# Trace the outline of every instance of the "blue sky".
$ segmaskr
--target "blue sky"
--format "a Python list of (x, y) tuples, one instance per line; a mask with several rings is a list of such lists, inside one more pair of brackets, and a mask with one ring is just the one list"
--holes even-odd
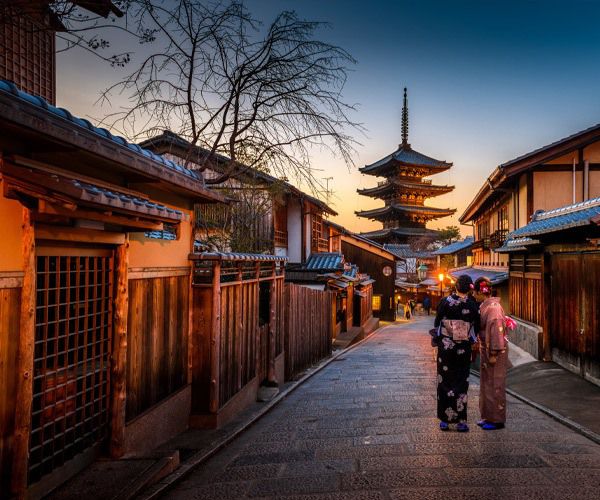
[[(356, 156), (357, 167), (375, 161), (392, 152), (400, 141), (400, 116), (403, 86), (409, 89), (410, 130), (409, 141), (420, 152), (455, 163), (452, 172), (436, 175), (433, 182), (457, 185), (455, 192), (429, 201), (431, 205), (457, 208), (458, 216), (495, 166), (514, 157), (599, 122), (600, 104), (600, 2), (579, 0), (565, 1), (449, 1), (263, 0), (246, 1), (249, 9), (267, 24), (282, 9), (295, 10), (301, 17), (331, 23), (320, 32), (320, 37), (346, 48), (357, 61), (346, 86), (345, 99), (360, 104), (356, 117), (367, 129), (367, 137), (357, 137), (361, 143)], [(70, 52), (58, 57), (59, 79), (59, 103), (82, 115), (101, 117), (109, 110), (93, 106), (99, 91), (118, 77), (118, 70), (108, 69), (87, 57)], [(379, 225), (354, 217), (354, 210), (374, 207), (381, 203), (356, 195), (355, 188), (373, 185), (378, 179), (361, 176), (355, 168), (350, 171), (338, 160), (315, 151), (314, 165), (323, 177), (333, 176), (334, 197), (330, 200), (340, 215), (336, 220), (353, 230), (368, 230)], [(455, 217), (442, 219), (432, 228), (458, 222)]]

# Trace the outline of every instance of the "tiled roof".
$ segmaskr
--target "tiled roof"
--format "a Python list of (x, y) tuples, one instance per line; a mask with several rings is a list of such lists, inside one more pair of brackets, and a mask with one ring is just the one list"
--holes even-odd
[(498, 253), (507, 253), (521, 251), (526, 251), (530, 247), (534, 245), (540, 244), (540, 240), (527, 237), (520, 237), (520, 238), (507, 239), (503, 246), (496, 248), (494, 251)]
[(377, 230), (372, 231), (364, 233), (360, 233), (361, 236), (367, 238), (380, 238), (385, 237), (390, 235), (405, 236), (412, 236), (416, 237), (428, 235), (433, 235), (437, 234), (437, 231), (424, 228), (404, 228), (401, 227), (397, 228), (388, 228)]
[(435, 255), (447, 255), (455, 253), (468, 248), (473, 244), (474, 240), (472, 236), (469, 236), (462, 240), (454, 242), (437, 250), (432, 253)]
[(334, 252), (323, 252), (321, 253), (312, 253), (303, 267), (304, 270), (318, 271), (331, 270), (338, 270), (343, 269), (343, 258), (342, 254)]
[(474, 283), (478, 278), (483, 277), (487, 278), (494, 285), (500, 284), (508, 280), (508, 271), (490, 270), (480, 267), (469, 266), (469, 267), (458, 268), (450, 271), (451, 276), (456, 279), (462, 275), (469, 275)]
[(395, 161), (402, 164), (446, 169), (451, 167), (453, 163), (450, 163), (432, 158), (416, 151), (409, 147), (403, 146), (401, 144), (400, 148), (393, 153), (374, 163), (358, 169), (363, 173), (370, 173), (375, 171), (379, 168), (385, 166), (392, 161)]
[(403, 214), (408, 213), (417, 213), (427, 215), (434, 217), (441, 217), (454, 214), (457, 209), (448, 209), (417, 205), (406, 205), (392, 204), (383, 207), (369, 210), (355, 212), (357, 216), (374, 218), (398, 212)]
[(258, 262), (265, 261), (270, 261), (283, 262), (287, 261), (287, 257), (283, 257), (274, 255), (228, 252), (196, 252), (189, 255), (189, 260), (199, 260), (222, 261), (254, 261)]
[[(203, 161), (208, 155), (215, 160), (211, 166), (212, 169), (219, 169), (221, 165), (225, 164), (226, 169), (220, 169), (224, 172), (229, 169), (230, 158), (224, 155), (217, 153), (212, 153), (208, 150), (199, 146), (192, 146), (188, 141), (171, 131), (166, 130), (161, 134), (150, 138), (140, 143), (140, 146), (146, 148), (157, 148), (162, 144), (166, 144), (176, 146), (181, 151), (192, 147), (198, 159)], [(315, 205), (322, 210), (332, 215), (339, 215), (328, 204), (317, 198), (302, 191), (288, 182), (277, 178), (267, 173), (252, 167), (237, 163), (237, 170), (232, 176), (243, 176), (261, 181), (271, 185), (279, 185), (292, 194), (298, 197), (302, 198)], [(215, 185), (216, 189), (220, 185)]]
[(592, 223), (591, 219), (600, 215), (600, 198), (595, 198), (590, 200), (562, 207), (544, 212), (539, 212), (535, 213), (530, 223), (512, 232), (508, 235), (509, 240), (526, 237), (530, 237), (582, 226), (588, 225)]
[(110, 200), (112, 205), (118, 204), (120, 208), (132, 210), (136, 209), (138, 210), (142, 209), (149, 213), (174, 219), (178, 219), (183, 217), (183, 212), (149, 200), (140, 198), (114, 190), (73, 179), (67, 179), (72, 185), (83, 190), (84, 194), (82, 198), (88, 201), (108, 205), (104, 200)]
[(137, 154), (145, 157), (163, 165), (168, 168), (184, 175), (197, 182), (203, 183), (202, 175), (198, 172), (186, 168), (176, 163), (128, 141), (122, 137), (113, 135), (105, 128), (96, 127), (88, 120), (74, 116), (67, 110), (63, 108), (55, 107), (42, 98), (22, 91), (12, 82), (5, 80), (0, 80), (0, 91), (5, 93), (10, 94), (71, 123), (92, 132), (100, 137), (110, 140), (117, 146), (125, 147)]
[(384, 248), (395, 255), (400, 258), (422, 258), (430, 255), (430, 252), (416, 251), (411, 248), (410, 244), (383, 244)]

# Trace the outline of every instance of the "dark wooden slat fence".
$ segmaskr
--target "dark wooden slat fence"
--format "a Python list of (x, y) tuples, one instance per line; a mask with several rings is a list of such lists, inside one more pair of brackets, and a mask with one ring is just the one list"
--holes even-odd
[(305, 369), (322, 359), (331, 355), (333, 335), (335, 323), (336, 292), (314, 290), (303, 286), (292, 284), (286, 284), (284, 294), (287, 314), (286, 318), (285, 341), (285, 367), (286, 379), (290, 379)]

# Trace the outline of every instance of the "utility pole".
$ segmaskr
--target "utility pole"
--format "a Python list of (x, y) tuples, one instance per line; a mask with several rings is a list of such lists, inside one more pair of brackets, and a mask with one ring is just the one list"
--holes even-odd
[(332, 192), (329, 188), (329, 182), (333, 180), (333, 179), (332, 175), (331, 177), (322, 178), (326, 183), (325, 196), (326, 194), (326, 202), (329, 206), (330, 201), (330, 197)]

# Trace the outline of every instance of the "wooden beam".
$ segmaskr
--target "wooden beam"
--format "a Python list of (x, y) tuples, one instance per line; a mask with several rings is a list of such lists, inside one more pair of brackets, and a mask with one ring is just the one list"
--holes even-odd
[(24, 497), (27, 486), (29, 450), (29, 443), (31, 427), (31, 411), (33, 396), (34, 357), (35, 325), (36, 281), (35, 231), (31, 219), (30, 211), (24, 208), (22, 214), (22, 248), (24, 265), (23, 284), (21, 293), (20, 326), (18, 337), (17, 372), (17, 387), (15, 421), (13, 466), (11, 482), (11, 488), (18, 498)]
[(126, 382), (128, 306), (128, 274), (129, 252), (129, 241), (127, 237), (123, 244), (118, 246), (115, 253), (115, 280), (114, 317), (111, 362), (111, 421), (110, 454), (112, 458), (120, 458), (125, 452), (125, 427), (127, 387)]
[(77, 207), (73, 210), (68, 209), (48, 202), (44, 200), (40, 200), (39, 207), (39, 212), (43, 214), (64, 216), (75, 219), (81, 219), (104, 222), (104, 223), (123, 226), (128, 228), (132, 228), (156, 231), (162, 231), (165, 225), (161, 222), (154, 222), (146, 220), (142, 220), (137, 217), (128, 217), (115, 215), (110, 212), (98, 212)]
[(75, 228), (44, 225), (38, 225), (36, 228), (36, 236), (40, 239), (47, 239), (59, 241), (70, 241), (107, 244), (118, 245), (124, 245), (126, 237), (124, 233), (109, 232), (100, 230)]
[(221, 334), (221, 300), (220, 277), (221, 265), (220, 261), (215, 261), (213, 265), (212, 296), (212, 321), (210, 351), (211, 355), (210, 360), (210, 382), (209, 411), (212, 413), (217, 413), (220, 403), (219, 399), (220, 389), (220, 368), (221, 358), (220, 354)]

